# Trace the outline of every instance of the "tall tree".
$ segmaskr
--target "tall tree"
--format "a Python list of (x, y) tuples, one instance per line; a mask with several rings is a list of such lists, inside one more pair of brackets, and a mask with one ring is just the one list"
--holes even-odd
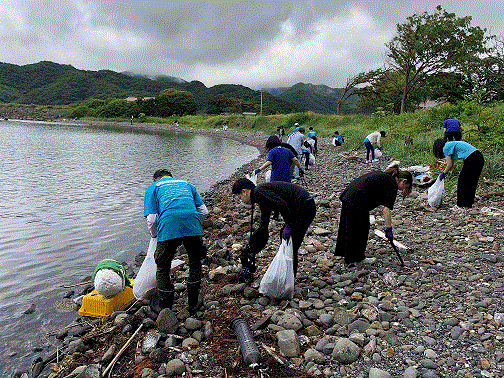
[(470, 63), (487, 51), (486, 44), (489, 37), (485, 36), (486, 29), (470, 26), (471, 16), (457, 18), (454, 13), (449, 13), (438, 6), (434, 14), (425, 13), (408, 17), (406, 24), (397, 24), (397, 35), (386, 45), (389, 50), (387, 55), (390, 66), (402, 74), (404, 78), (401, 98), (400, 113), (404, 112), (408, 105), (408, 99), (413, 91), (427, 84), (429, 76), (444, 72), (463, 71)]

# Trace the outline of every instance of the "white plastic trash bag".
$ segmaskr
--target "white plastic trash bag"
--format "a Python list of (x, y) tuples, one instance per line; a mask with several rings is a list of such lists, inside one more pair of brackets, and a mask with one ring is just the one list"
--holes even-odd
[(250, 173), (246, 175), (245, 174), (245, 178), (246, 178), (253, 182), (255, 186), (256, 184), (257, 186), (257, 174), (254, 174), (254, 172), (252, 172)]
[(377, 159), (381, 157), (382, 157), (382, 152), (380, 150), (376, 149), (374, 151), (374, 157)]
[(95, 290), (105, 298), (110, 298), (123, 291), (125, 286), (123, 278), (119, 274), (114, 271), (110, 269), (101, 269), (95, 274), (94, 284)]
[(259, 289), (260, 293), (269, 297), (279, 299), (287, 298), (292, 299), (294, 294), (294, 280), (293, 257), (292, 239), (289, 237), (289, 241), (283, 240), (277, 253), (268, 268), (261, 281)]
[(271, 170), (268, 170), (265, 174), (265, 182), (270, 182), (271, 178)]
[(96, 267), (93, 274), (94, 286), (97, 292), (105, 298), (110, 298), (123, 291), (126, 285), (130, 285), (130, 282), (128, 278), (124, 267), (117, 261), (110, 259), (104, 259)]
[(438, 207), (442, 204), (442, 200), (445, 192), (444, 184), (444, 180), (440, 180), (439, 176), (432, 186), (429, 187), (428, 192), (428, 202), (430, 206), (434, 207)]
[(315, 157), (311, 152), (309, 155), (308, 164), (310, 165), (314, 165), (315, 161)]
[(154, 257), (154, 253), (156, 249), (157, 245), (157, 238), (151, 238), (147, 254), (133, 283), (133, 293), (136, 299), (139, 300), (143, 299), (149, 290), (153, 288), (157, 287), (156, 274), (157, 266)]

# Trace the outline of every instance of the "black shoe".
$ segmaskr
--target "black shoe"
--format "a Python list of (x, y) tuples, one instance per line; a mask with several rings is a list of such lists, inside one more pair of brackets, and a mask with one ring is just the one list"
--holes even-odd
[(159, 314), (163, 309), (172, 307), (174, 300), (174, 290), (164, 290), (158, 288), (157, 291), (152, 298), (149, 305), (151, 309), (154, 313)]
[(196, 315), (198, 311), (202, 311), (204, 308), (204, 302), (202, 297), (198, 295), (198, 299), (196, 305), (188, 307), (189, 314), (192, 316), (194, 316)]

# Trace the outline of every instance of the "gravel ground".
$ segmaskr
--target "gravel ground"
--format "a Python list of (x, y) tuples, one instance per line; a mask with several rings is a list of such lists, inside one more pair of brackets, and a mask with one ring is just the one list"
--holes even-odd
[[(395, 238), (409, 248), (401, 252), (406, 266), (402, 266), (389, 244), (371, 231), (366, 254), (378, 258), (374, 264), (349, 269), (333, 254), (340, 212), (339, 194), (352, 179), (371, 170), (385, 168), (390, 159), (385, 156), (378, 163), (364, 164), (363, 150), (350, 151), (333, 147), (328, 138), (319, 138), (319, 156), (301, 183), (316, 197), (317, 214), (300, 250), (300, 260), (294, 298), (289, 301), (274, 301), (258, 293), (259, 282), (279, 246), (278, 232), (283, 222), (271, 221), (270, 240), (258, 257), (258, 272), (244, 283), (239, 282), (239, 251), (246, 244), (249, 233), (250, 210), (230, 195), (232, 182), (260, 165), (265, 159), (265, 155), (243, 167), (231, 178), (216, 185), (203, 197), (211, 213), (203, 231), (210, 252), (204, 262), (204, 282), (205, 310), (191, 319), (186, 310), (185, 279), (188, 273), (183, 267), (174, 273), (178, 298), (172, 310), (164, 310), (157, 318), (139, 301), (126, 311), (115, 313), (105, 322), (87, 319), (57, 336), (67, 354), (52, 370), (51, 377), (67, 377), (77, 367), (87, 377), (107, 367), (111, 359), (142, 324), (130, 345), (114, 365), (111, 376), (134, 377), (180, 376), (193, 377), (350, 377), (354, 378), (401, 377), (504, 377), (504, 271), (504, 202), (502, 196), (483, 196), (484, 192), (502, 192), (503, 181), (480, 183), (480, 197), (472, 209), (464, 212), (453, 210), (456, 198), (448, 194), (439, 210), (427, 206), (425, 188), (415, 187), (412, 194), (404, 201), (398, 198), (392, 214)], [(230, 321), (239, 316), (247, 319), (262, 357), (260, 369), (252, 369), (244, 363)], [(264, 146), (267, 135), (217, 130), (202, 131), (228, 137), (258, 146)], [(376, 220), (371, 229), (384, 227), (380, 209), (372, 212)], [(134, 127), (172, 129), (168, 126), (141, 125)], [(137, 272), (142, 256), (138, 256), (136, 263), (128, 268)], [(186, 259), (182, 250), (179, 258)]]

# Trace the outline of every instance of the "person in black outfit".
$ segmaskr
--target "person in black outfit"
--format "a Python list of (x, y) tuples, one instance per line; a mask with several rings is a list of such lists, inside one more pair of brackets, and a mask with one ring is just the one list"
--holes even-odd
[[(284, 182), (272, 182), (260, 184), (256, 186), (249, 179), (244, 178), (236, 180), (232, 188), (232, 193), (236, 195), (246, 204), (252, 205), (252, 213), (256, 202), (261, 210), (261, 218), (259, 228), (251, 235), (248, 246), (243, 251), (241, 260), (244, 268), (248, 268), (252, 274), (256, 269), (254, 256), (263, 249), (267, 242), (269, 237), (268, 227), (270, 218), (272, 211), (278, 210), (282, 216), (285, 223), (281, 231), (281, 237), (287, 241), (292, 236), (294, 274), (297, 273), (298, 262), (297, 253), (309, 226), (312, 222), (316, 213), (315, 203), (313, 197), (303, 188), (295, 184)], [(254, 262), (250, 265), (250, 256)]]
[(402, 190), (404, 199), (411, 191), (412, 185), (412, 176), (410, 172), (399, 170), (396, 166), (383, 171), (375, 171), (367, 173), (357, 178), (350, 183), (343, 192), (340, 197), (342, 205), (335, 255), (344, 256), (346, 265), (361, 262), (371, 262), (375, 259), (366, 259), (365, 254), (370, 226), (369, 219), (369, 211), (383, 204), (383, 215), (386, 225), (385, 234), (392, 243), (393, 238), (391, 214), (398, 190)]

